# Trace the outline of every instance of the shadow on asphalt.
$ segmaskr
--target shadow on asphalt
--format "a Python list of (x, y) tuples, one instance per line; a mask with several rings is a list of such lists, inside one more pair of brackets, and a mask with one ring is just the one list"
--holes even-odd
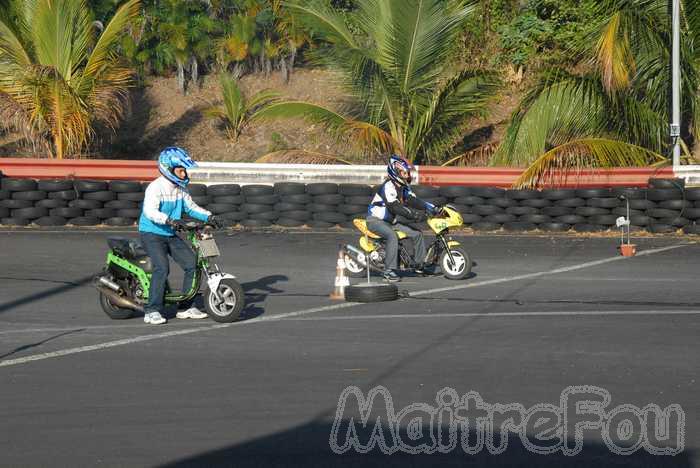
[[(457, 430), (453, 430), (454, 445), (450, 445), (449, 439), (450, 433), (448, 425), (437, 427), (431, 432), (431, 428), (412, 429), (410, 436), (403, 426), (398, 437), (385, 423), (377, 429), (372, 419), (364, 428), (358, 419), (344, 419), (338, 426), (335, 434), (331, 423), (313, 422), (249, 441), (164, 464), (160, 468), (181, 468), (211, 466), (246, 468), (251, 467), (356, 467), (360, 468), (413, 467), (437, 466), (442, 467), (499, 468), (527, 467), (552, 468), (627, 468), (683, 468), (691, 466), (691, 453), (686, 451), (674, 456), (652, 455), (641, 448), (629, 455), (619, 455), (611, 451), (605, 444), (584, 439), (579, 453), (572, 456), (565, 456), (560, 448), (547, 455), (534, 453), (527, 448), (517, 433), (495, 431), (491, 434), (470, 429), (468, 434)], [(399, 450), (390, 455), (384, 453), (379, 443), (371, 445), (370, 440), (378, 441), (381, 433), (386, 446), (399, 448), (398, 439), (413, 448), (424, 444), (428, 447), (435, 447), (438, 440), (444, 446), (444, 453), (412, 454)], [(491, 437), (496, 447), (507, 447), (499, 454), (491, 454), (484, 445), (484, 437)], [(354, 439), (364, 449), (370, 449), (365, 453), (359, 453), (347, 442)], [(337, 454), (331, 448), (331, 442), (336, 449), (346, 449), (345, 453)], [(465, 440), (472, 454), (466, 452), (462, 447)], [(575, 447), (574, 440), (567, 440), (566, 445), (571, 448)], [(541, 445), (543, 441), (532, 438), (531, 442)], [(351, 423), (355, 430), (355, 437), (349, 429)], [(479, 445), (478, 436), (482, 437)]]
[(64, 336), (85, 331), (84, 327), (83, 329), (79, 329), (67, 331), (50, 337), (40, 341), (33, 343), (25, 345), (20, 346), (9, 352), (0, 356), (0, 360), (1, 359), (11, 356), (19, 352), (28, 350), (42, 345), (48, 342), (61, 337)]
[[(0, 313), (8, 312), (15, 308), (37, 301), (51, 297), (71, 290), (75, 288), (83, 286), (91, 282), (95, 275), (93, 274), (87, 276), (71, 282), (65, 282), (58, 286), (40, 291), (11, 301), (0, 304)], [(38, 279), (36, 281), (44, 281)]]
[(290, 279), (285, 275), (269, 275), (254, 281), (246, 282), (241, 284), (245, 292), (246, 305), (241, 314), (241, 320), (251, 319), (263, 315), (265, 311), (264, 307), (264, 303), (267, 297), (272, 294), (280, 294), (285, 292), (285, 290), (274, 287), (277, 284), (286, 282)]

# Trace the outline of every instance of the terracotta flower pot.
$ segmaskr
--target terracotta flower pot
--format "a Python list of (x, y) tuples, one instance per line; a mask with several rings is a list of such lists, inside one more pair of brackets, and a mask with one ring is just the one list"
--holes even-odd
[(626, 257), (630, 257), (635, 255), (636, 253), (636, 244), (622, 244), (620, 247), (621, 254)]

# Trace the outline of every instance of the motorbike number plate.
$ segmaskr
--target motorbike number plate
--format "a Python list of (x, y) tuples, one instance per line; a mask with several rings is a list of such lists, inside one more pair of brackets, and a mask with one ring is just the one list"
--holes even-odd
[(213, 237), (212, 239), (206, 239), (199, 241), (199, 246), (202, 257), (216, 257), (220, 255), (218, 247)]

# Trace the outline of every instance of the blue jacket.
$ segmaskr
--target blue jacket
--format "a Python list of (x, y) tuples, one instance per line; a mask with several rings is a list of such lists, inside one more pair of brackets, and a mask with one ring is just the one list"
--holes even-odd
[(208, 219), (211, 213), (196, 204), (186, 190), (162, 176), (150, 183), (146, 190), (142, 211), (139, 221), (139, 231), (165, 236), (175, 236), (174, 230), (166, 224), (168, 219), (178, 220), (182, 218), (183, 211), (193, 218), (203, 221)]

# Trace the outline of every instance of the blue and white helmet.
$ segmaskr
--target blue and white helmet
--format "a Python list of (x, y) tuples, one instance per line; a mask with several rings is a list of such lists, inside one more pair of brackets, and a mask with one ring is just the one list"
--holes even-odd
[(158, 165), (160, 173), (170, 181), (184, 188), (189, 184), (189, 177), (181, 179), (175, 175), (174, 168), (181, 167), (187, 170), (198, 166), (197, 165), (185, 149), (178, 147), (168, 147), (161, 151), (158, 160)]
[(401, 186), (407, 186), (412, 182), (411, 169), (411, 164), (403, 158), (395, 154), (393, 154), (390, 159), (387, 169), (388, 177), (395, 183)]

